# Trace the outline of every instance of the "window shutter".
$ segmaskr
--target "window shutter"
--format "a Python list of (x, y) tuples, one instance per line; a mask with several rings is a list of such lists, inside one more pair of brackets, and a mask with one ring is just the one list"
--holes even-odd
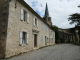
[(43, 35), (41, 35), (41, 40), (43, 44)]
[(22, 7), (21, 9), (21, 19), (23, 22), (24, 18), (24, 12)]
[(43, 23), (41, 21), (41, 28), (43, 31)]
[(41, 36), (41, 43), (42, 41), (42, 34)]
[(35, 16), (34, 18), (34, 22), (33, 23), (35, 27)]
[(29, 33), (27, 33), (27, 41), (26, 41), (28, 45), (29, 41)]
[(54, 36), (53, 38), (53, 45), (54, 43)]
[(29, 13), (27, 13), (27, 23), (29, 23)]
[(37, 28), (38, 26), (38, 18), (37, 20)]
[(20, 45), (22, 45), (22, 41), (23, 33), (24, 32), (20, 31)]

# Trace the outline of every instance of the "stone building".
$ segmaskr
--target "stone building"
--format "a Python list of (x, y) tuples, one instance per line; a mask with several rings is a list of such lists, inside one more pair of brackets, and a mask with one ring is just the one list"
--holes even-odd
[(52, 30), (50, 26), (52, 25), (51, 18), (49, 15), (47, 4), (46, 3), (45, 16), (43, 18), (38, 15), (24, 0), (0, 0), (0, 58), (8, 57), (16, 55), (20, 53), (21, 53), (33, 50), (34, 49), (36, 49), (40, 47), (48, 45), (52, 45), (55, 44), (55, 31), (53, 29)]
[(68, 29), (63, 29), (59, 28), (59, 31), (61, 43), (63, 43), (74, 42), (76, 39), (76, 35), (75, 34), (70, 32), (70, 30), (69, 32), (70, 28)]

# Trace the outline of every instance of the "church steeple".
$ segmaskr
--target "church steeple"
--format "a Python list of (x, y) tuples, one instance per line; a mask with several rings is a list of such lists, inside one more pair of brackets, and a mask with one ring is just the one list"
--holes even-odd
[(47, 3), (46, 4), (45, 13), (44, 17), (47, 17), (45, 16), (49, 17), (49, 15)]
[(49, 15), (49, 13), (47, 4), (46, 2), (45, 14), (43, 18), (45, 22), (51, 26), (52, 25), (51, 18)]

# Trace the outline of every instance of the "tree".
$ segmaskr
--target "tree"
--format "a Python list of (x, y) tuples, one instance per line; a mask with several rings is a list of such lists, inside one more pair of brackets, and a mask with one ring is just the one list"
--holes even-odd
[(69, 23), (72, 24), (76, 23), (77, 24), (74, 28), (74, 29), (71, 29), (71, 31), (74, 30), (74, 34), (75, 32), (76, 27), (77, 27), (79, 31), (79, 36), (80, 34), (80, 26), (79, 28), (80, 24), (80, 13), (74, 13), (73, 15), (72, 13), (68, 19), (68, 21), (72, 21)]
[(54, 25), (51, 26), (51, 27), (55, 32), (55, 37), (56, 41), (55, 42), (60, 39), (59, 30), (58, 32), (58, 27)]
[(70, 24), (77, 23), (75, 24), (80, 25), (80, 13), (74, 13), (73, 15), (72, 13), (68, 19), (68, 21), (71, 21)]

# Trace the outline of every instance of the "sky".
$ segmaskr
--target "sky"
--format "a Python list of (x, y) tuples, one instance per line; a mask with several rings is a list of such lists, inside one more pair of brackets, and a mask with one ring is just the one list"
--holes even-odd
[(33, 8), (35, 12), (36, 11), (41, 17), (44, 17), (45, 12), (46, 2), (47, 2), (49, 13), (49, 14), (52, 19), (52, 24), (58, 26), (60, 28), (66, 29), (67, 28), (71, 28), (75, 26), (75, 24), (71, 24), (73, 25), (69, 24), (70, 21), (68, 21), (69, 15), (72, 14), (76, 13), (80, 13), (80, 8), (76, 6), (79, 6), (80, 4), (80, 0), (24, 0), (27, 4)]

